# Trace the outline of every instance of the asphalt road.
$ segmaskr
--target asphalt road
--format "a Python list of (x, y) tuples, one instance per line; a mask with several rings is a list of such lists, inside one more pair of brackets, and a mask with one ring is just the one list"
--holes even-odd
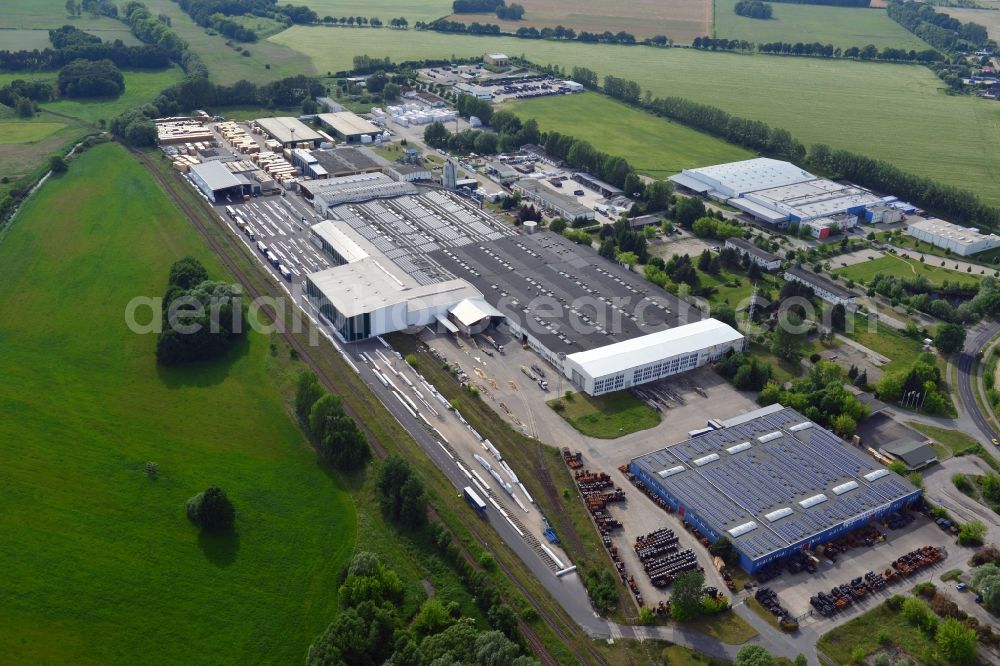
[(1000, 332), (1000, 322), (994, 321), (985, 326), (972, 330), (972, 334), (967, 338), (964, 350), (960, 353), (957, 364), (959, 397), (965, 409), (985, 440), (984, 445), (996, 453), (996, 447), (992, 445), (992, 439), (997, 437), (997, 433), (987, 418), (976, 399), (975, 395), (976, 369), (978, 362), (976, 354), (983, 349), (989, 340)]

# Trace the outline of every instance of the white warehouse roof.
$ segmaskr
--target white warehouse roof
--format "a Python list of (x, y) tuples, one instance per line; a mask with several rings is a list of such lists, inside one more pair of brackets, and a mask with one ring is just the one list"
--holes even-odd
[(929, 218), (912, 222), (908, 228), (920, 230), (928, 234), (960, 244), (970, 245), (982, 241), (996, 241), (1000, 242), (1000, 238), (993, 234), (983, 234), (976, 229), (962, 226), (934, 218)]
[(312, 226), (312, 231), (318, 236), (334, 247), (347, 263), (352, 263), (369, 257), (368, 253), (353, 239), (332, 221), (324, 220)]
[(697, 352), (713, 346), (736, 342), (744, 338), (740, 333), (725, 323), (711, 318), (586, 351), (570, 354), (567, 359), (576, 363), (592, 377), (602, 377), (640, 366), (657, 362), (668, 356)]
[(749, 192), (812, 180), (817, 177), (789, 162), (765, 158), (752, 159), (685, 170), (677, 176), (671, 177), (674, 181), (689, 187), (692, 179), (709, 186), (709, 191), (720, 193), (728, 197), (734, 197)]

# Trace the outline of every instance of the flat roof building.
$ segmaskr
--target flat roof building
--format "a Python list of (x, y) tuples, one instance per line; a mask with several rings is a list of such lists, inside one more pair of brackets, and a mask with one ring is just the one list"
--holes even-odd
[[(392, 326), (420, 325), (430, 317), (404, 317), (401, 302), (416, 293), (428, 299), (435, 285), (463, 281), (478, 297), (465, 290), (443, 311), (439, 308), (432, 319), (448, 332), (473, 332), (494, 324), (521, 343), (530, 347), (588, 393), (605, 392), (642, 383), (704, 365), (732, 349), (742, 349), (743, 338), (738, 332), (714, 320), (701, 321), (702, 313), (668, 293), (653, 288), (641, 277), (601, 257), (591, 248), (578, 245), (555, 233), (521, 235), (461, 198), (443, 190), (430, 190), (411, 195), (338, 205), (329, 209), (330, 220), (313, 226), (312, 241), (336, 264), (359, 264), (351, 270), (384, 270), (409, 286), (402, 290), (386, 290), (373, 281), (368, 289), (384, 297), (329, 297), (330, 317), (346, 339), (357, 340)], [(313, 298), (338, 289), (348, 273), (338, 273), (335, 281), (314, 282)], [(370, 309), (368, 320), (354, 319)], [(427, 286), (428, 293), (415, 289)]]
[(640, 337), (568, 355), (566, 359), (566, 374), (589, 395), (597, 395), (629, 388), (702, 366), (720, 359), (730, 352), (743, 350), (744, 337), (728, 325), (712, 318), (668, 329)]
[(311, 152), (331, 177), (337, 177), (381, 171), (389, 163), (366, 147), (339, 147), (331, 150), (316, 150)]
[(622, 189), (601, 180), (584, 172), (578, 172), (572, 175), (573, 180), (594, 191), (598, 192), (607, 198), (619, 196), (625, 193)]
[(920, 441), (910, 438), (903, 438), (880, 447), (880, 452), (902, 462), (909, 471), (918, 470), (938, 462), (938, 457), (932, 446), (926, 442)]
[(489, 53), (484, 56), (484, 62), (489, 65), (496, 67), (508, 67), (510, 64), (510, 59), (506, 54), (500, 53)]
[(526, 198), (538, 205), (547, 213), (562, 217), (569, 221), (580, 220), (595, 220), (595, 214), (593, 210), (585, 206), (572, 197), (554, 191), (533, 179), (527, 178), (518, 180), (511, 185), (513, 190), (520, 193)]
[(317, 146), (322, 139), (320, 134), (296, 118), (288, 117), (257, 118), (254, 123), (260, 127), (266, 134), (286, 147), (303, 142), (307, 142)]
[(320, 180), (306, 181), (299, 183), (299, 189), (305, 199), (312, 202), (316, 210), (325, 216), (331, 207), (347, 203), (361, 202), (379, 198), (389, 198), (416, 193), (415, 187), (407, 182), (399, 182), (382, 173), (364, 173), (351, 176), (337, 177)]
[(486, 87), (464, 82), (458, 82), (453, 87), (454, 91), (460, 94), (468, 95), (484, 101), (492, 101), (493, 94), (491, 89)]
[(715, 431), (674, 444), (631, 460), (628, 469), (651, 491), (713, 542), (726, 535), (740, 556), (740, 566), (751, 574), (802, 550), (820, 545), (918, 501), (922, 492), (868, 456), (790, 408), (771, 406)]
[(805, 221), (847, 213), (857, 216), (865, 213), (867, 208), (883, 205), (883, 199), (862, 188), (819, 178), (791, 163), (767, 158), (754, 159), (684, 170), (668, 179), (687, 190), (727, 203), (764, 222), (781, 225), (791, 221)]
[(856, 295), (850, 290), (809, 270), (793, 267), (786, 270), (784, 276), (786, 280), (798, 282), (811, 288), (817, 297), (828, 302), (845, 306), (853, 305), (856, 301)]
[(245, 191), (249, 192), (250, 183), (246, 178), (229, 170), (223, 162), (214, 160), (193, 165), (188, 172), (191, 180), (205, 196), (214, 202), (226, 196), (242, 197)]
[(764, 250), (753, 243), (745, 239), (732, 237), (726, 240), (725, 247), (735, 250), (765, 270), (771, 271), (779, 269), (781, 265), (781, 261), (778, 256)]
[(917, 239), (948, 250), (960, 256), (968, 256), (1000, 247), (1000, 236), (991, 233), (987, 234), (980, 233), (977, 229), (965, 227), (934, 218), (919, 220), (910, 224), (907, 229), (907, 233)]
[(670, 177), (671, 181), (695, 192), (723, 200), (744, 195), (749, 192), (814, 180), (816, 176), (788, 162), (767, 158), (757, 158), (692, 169), (684, 169), (681, 173)]
[(383, 130), (371, 122), (349, 111), (339, 111), (341, 112), (319, 114), (318, 118), (325, 126), (329, 127), (336, 136), (347, 143), (363, 143), (362, 137), (367, 136), (373, 139), (380, 135)]

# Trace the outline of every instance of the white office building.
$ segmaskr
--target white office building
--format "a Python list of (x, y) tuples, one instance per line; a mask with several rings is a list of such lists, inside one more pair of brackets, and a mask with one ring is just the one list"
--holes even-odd
[(707, 319), (617, 343), (568, 355), (565, 360), (564, 371), (567, 377), (592, 396), (624, 389), (653, 381), (699, 367), (720, 359), (731, 350), (742, 351), (745, 338), (729, 325), (714, 319)]

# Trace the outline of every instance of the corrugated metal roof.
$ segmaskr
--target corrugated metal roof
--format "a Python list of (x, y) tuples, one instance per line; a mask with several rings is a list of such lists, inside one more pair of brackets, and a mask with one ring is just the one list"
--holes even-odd
[(195, 174), (207, 184), (209, 188), (215, 191), (226, 189), (234, 187), (239, 187), (242, 183), (222, 162), (214, 160), (191, 166), (190, 171)]

